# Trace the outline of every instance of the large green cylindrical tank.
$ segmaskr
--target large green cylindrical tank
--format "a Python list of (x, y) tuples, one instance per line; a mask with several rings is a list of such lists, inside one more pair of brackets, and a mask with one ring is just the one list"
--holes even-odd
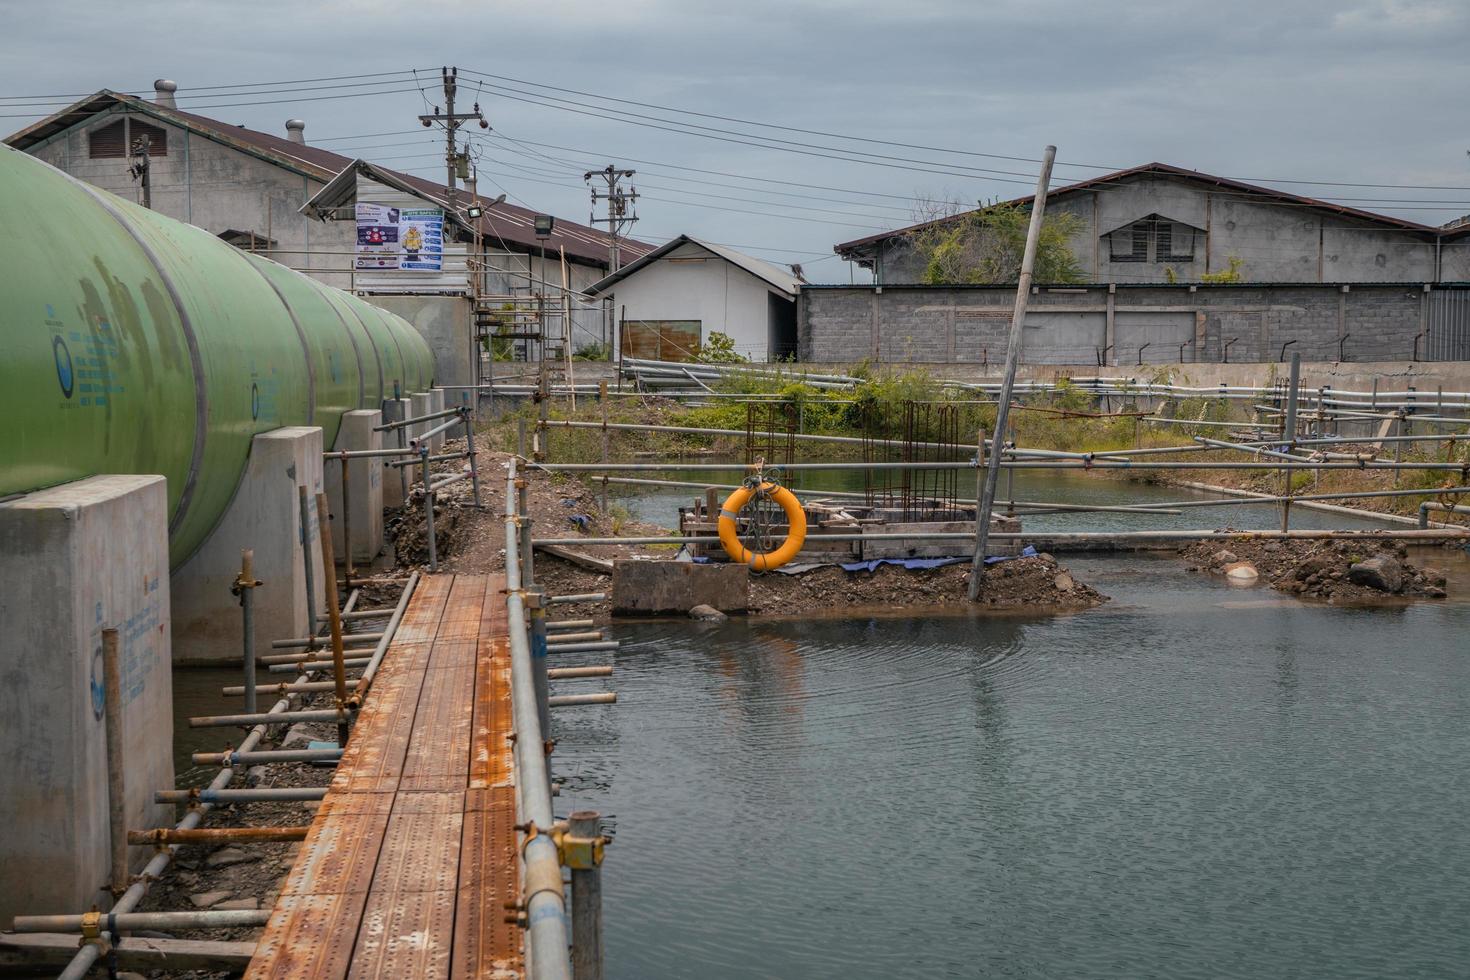
[(159, 473), (168, 478), (171, 562), (176, 567), (196, 550), (216, 524), (235, 493), (255, 434), (290, 425), (320, 425), (327, 448), (334, 443), (343, 411), (379, 407), (383, 398), (426, 390), (432, 385), (432, 354), (421, 336), (403, 319), (270, 261), (240, 251), (200, 229), (156, 214), (70, 177), (21, 152), (5, 147), (0, 154), (0, 407), (0, 497), (105, 473)]

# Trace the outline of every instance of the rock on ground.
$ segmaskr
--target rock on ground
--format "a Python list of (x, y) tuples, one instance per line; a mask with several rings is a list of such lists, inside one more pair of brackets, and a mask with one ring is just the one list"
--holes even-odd
[(1300, 596), (1338, 602), (1370, 601), (1391, 596), (1419, 598), (1445, 598), (1446, 577), (1434, 571), (1419, 569), (1407, 560), (1407, 550), (1401, 543), (1363, 538), (1322, 540), (1233, 539), (1229, 550), (1220, 547), (1218, 542), (1201, 541), (1180, 550), (1181, 557), (1190, 563), (1190, 570), (1233, 576), (1241, 566), (1251, 565), (1276, 590)]

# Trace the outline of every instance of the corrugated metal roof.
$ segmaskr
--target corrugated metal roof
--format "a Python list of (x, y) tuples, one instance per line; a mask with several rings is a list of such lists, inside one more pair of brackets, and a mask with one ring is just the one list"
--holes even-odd
[[(1294, 205), (1328, 212), (1394, 229), (1448, 238), (1443, 229), (1235, 180), (1158, 162), (1151, 162), (1057, 188), (1048, 192), (1048, 200), (1072, 193), (1086, 191), (1139, 176), (1157, 175), (1189, 180)], [(921, 228), (956, 220), (977, 212), (973, 210), (964, 214), (929, 222), (923, 222), (835, 245), (833, 250), (845, 258), (872, 245), (903, 236)], [(1027, 195), (1004, 203), (1015, 205), (1026, 205), (1032, 202), (1034, 195)]]
[(786, 270), (721, 244), (709, 242), (686, 235), (681, 235), (626, 265), (617, 272), (605, 277), (584, 290), (589, 295), (596, 295), (605, 291), (617, 282), (630, 276), (685, 244), (694, 244), (746, 271), (793, 298), (803, 284), (803, 280)]
[[(105, 89), (8, 137), (4, 142), (24, 151), (98, 114), (123, 108), (162, 120), (327, 184), (356, 162), (352, 158), (325, 149), (182, 110), (162, 106), (147, 100)], [(535, 252), (544, 243), (534, 235), (534, 211), (504, 202), (486, 210), (480, 221), (480, 231), (488, 242), (502, 242), (512, 250)], [(609, 235), (605, 232), (557, 217), (554, 233), (544, 242), (549, 255), (564, 247), (568, 258), (587, 265), (608, 266)], [(447, 188), (437, 182), (385, 168), (377, 168), (440, 205), (445, 205)], [(652, 250), (650, 243), (619, 237), (619, 247), (627, 254), (640, 256)], [(469, 200), (461, 190), (460, 202)]]

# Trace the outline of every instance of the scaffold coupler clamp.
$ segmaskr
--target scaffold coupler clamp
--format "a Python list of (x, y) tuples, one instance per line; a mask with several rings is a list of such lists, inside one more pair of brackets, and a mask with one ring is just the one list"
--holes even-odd
[(594, 870), (602, 864), (604, 857), (604, 848), (610, 842), (607, 837), (600, 835), (585, 837), (570, 834), (565, 823), (558, 823), (550, 833), (556, 844), (559, 863), (572, 870)]
[[(112, 948), (110, 931), (102, 929), (103, 913), (95, 908), (83, 914), (81, 924), (81, 937), (78, 948), (89, 945), (97, 946), (100, 955), (106, 955)], [(112, 917), (107, 915), (110, 926)]]

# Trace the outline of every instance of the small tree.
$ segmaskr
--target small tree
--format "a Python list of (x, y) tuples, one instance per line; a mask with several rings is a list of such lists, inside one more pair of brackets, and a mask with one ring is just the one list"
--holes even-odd
[(743, 356), (736, 351), (733, 339), (728, 335), (719, 331), (712, 331), (701, 346), (696, 358), (697, 362), (710, 363), (743, 363), (748, 361), (747, 357)]
[[(1019, 277), (1030, 218), (1030, 207), (1011, 203), (996, 203), (970, 211), (941, 215), (909, 233), (909, 245), (924, 263), (922, 279), (927, 284), (995, 284), (1016, 282)], [(1069, 243), (1082, 229), (1081, 219), (1069, 212), (1052, 212), (1043, 219), (1033, 277), (1040, 283), (1072, 283), (1084, 281), (1085, 275)], [(927, 201), (919, 210), (932, 213), (937, 206)]]

